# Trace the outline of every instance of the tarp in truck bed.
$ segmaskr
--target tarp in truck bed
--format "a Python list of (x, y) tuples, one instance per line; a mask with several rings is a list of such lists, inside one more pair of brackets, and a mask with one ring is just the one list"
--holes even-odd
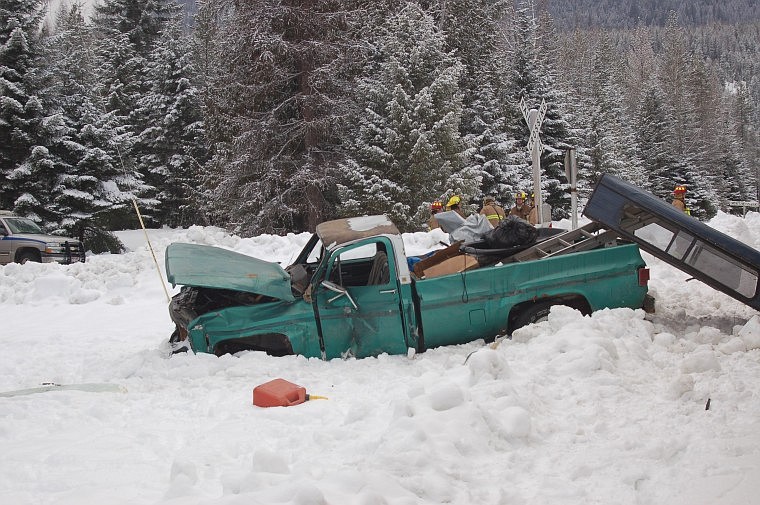
[(670, 204), (639, 188), (614, 176), (605, 173), (598, 182), (583, 212), (585, 216), (616, 232), (621, 237), (635, 242), (644, 250), (716, 289), (756, 309), (760, 309), (760, 295), (758, 283), (760, 276), (760, 251), (746, 244), (720, 232), (675, 208)]

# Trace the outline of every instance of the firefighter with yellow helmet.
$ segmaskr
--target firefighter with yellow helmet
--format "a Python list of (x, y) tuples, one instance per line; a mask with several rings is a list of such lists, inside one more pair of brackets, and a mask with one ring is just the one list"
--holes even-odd
[(518, 191), (515, 196), (515, 205), (510, 209), (509, 214), (514, 215), (522, 219), (527, 220), (529, 214), (531, 210), (531, 206), (526, 202), (526, 193), (522, 191)]
[(446, 211), (456, 211), (460, 216), (465, 217), (462, 209), (461, 208), (461, 197), (458, 195), (451, 196), (446, 205)]

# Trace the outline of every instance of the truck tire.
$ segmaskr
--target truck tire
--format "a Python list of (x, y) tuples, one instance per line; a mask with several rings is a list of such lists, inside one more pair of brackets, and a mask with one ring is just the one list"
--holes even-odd
[(592, 313), (591, 309), (587, 301), (581, 296), (564, 296), (533, 303), (526, 303), (520, 304), (515, 307), (510, 315), (509, 324), (509, 333), (523, 326), (534, 323), (543, 321), (547, 319), (552, 306), (559, 305), (564, 305), (579, 311), (586, 316)]
[(525, 307), (515, 318), (511, 330), (512, 331), (527, 325), (547, 320), (551, 306), (556, 305), (556, 303), (546, 302), (538, 303)]
[(17, 260), (18, 263), (23, 264), (27, 262), (41, 262), (41, 259), (39, 253), (32, 251), (23, 251), (18, 255)]

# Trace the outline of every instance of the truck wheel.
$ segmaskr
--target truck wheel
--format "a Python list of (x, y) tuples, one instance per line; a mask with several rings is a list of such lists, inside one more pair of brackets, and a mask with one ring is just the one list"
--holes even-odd
[(41, 258), (38, 254), (32, 251), (26, 251), (21, 253), (18, 257), (18, 263), (23, 264), (27, 262), (41, 262)]
[(551, 306), (556, 304), (548, 303), (537, 303), (527, 307), (516, 316), (513, 323), (512, 331), (527, 325), (547, 320)]

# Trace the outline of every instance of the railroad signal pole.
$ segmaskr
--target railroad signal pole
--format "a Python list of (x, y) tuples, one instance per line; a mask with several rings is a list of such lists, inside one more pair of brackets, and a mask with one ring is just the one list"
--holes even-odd
[(568, 182), (570, 186), (571, 200), (571, 217), (572, 229), (576, 229), (578, 227), (577, 204), (577, 173), (576, 148), (573, 147), (566, 150), (565, 157), (565, 171)]
[(533, 182), (534, 190), (534, 204), (537, 210), (538, 224), (544, 224), (543, 207), (543, 201), (541, 191), (541, 176), (540, 157), (544, 148), (539, 135), (541, 126), (543, 122), (547, 109), (546, 101), (542, 99), (539, 109), (528, 109), (523, 96), (520, 102), (520, 107), (524, 118), (530, 130), (530, 135), (527, 147), (532, 159)]

